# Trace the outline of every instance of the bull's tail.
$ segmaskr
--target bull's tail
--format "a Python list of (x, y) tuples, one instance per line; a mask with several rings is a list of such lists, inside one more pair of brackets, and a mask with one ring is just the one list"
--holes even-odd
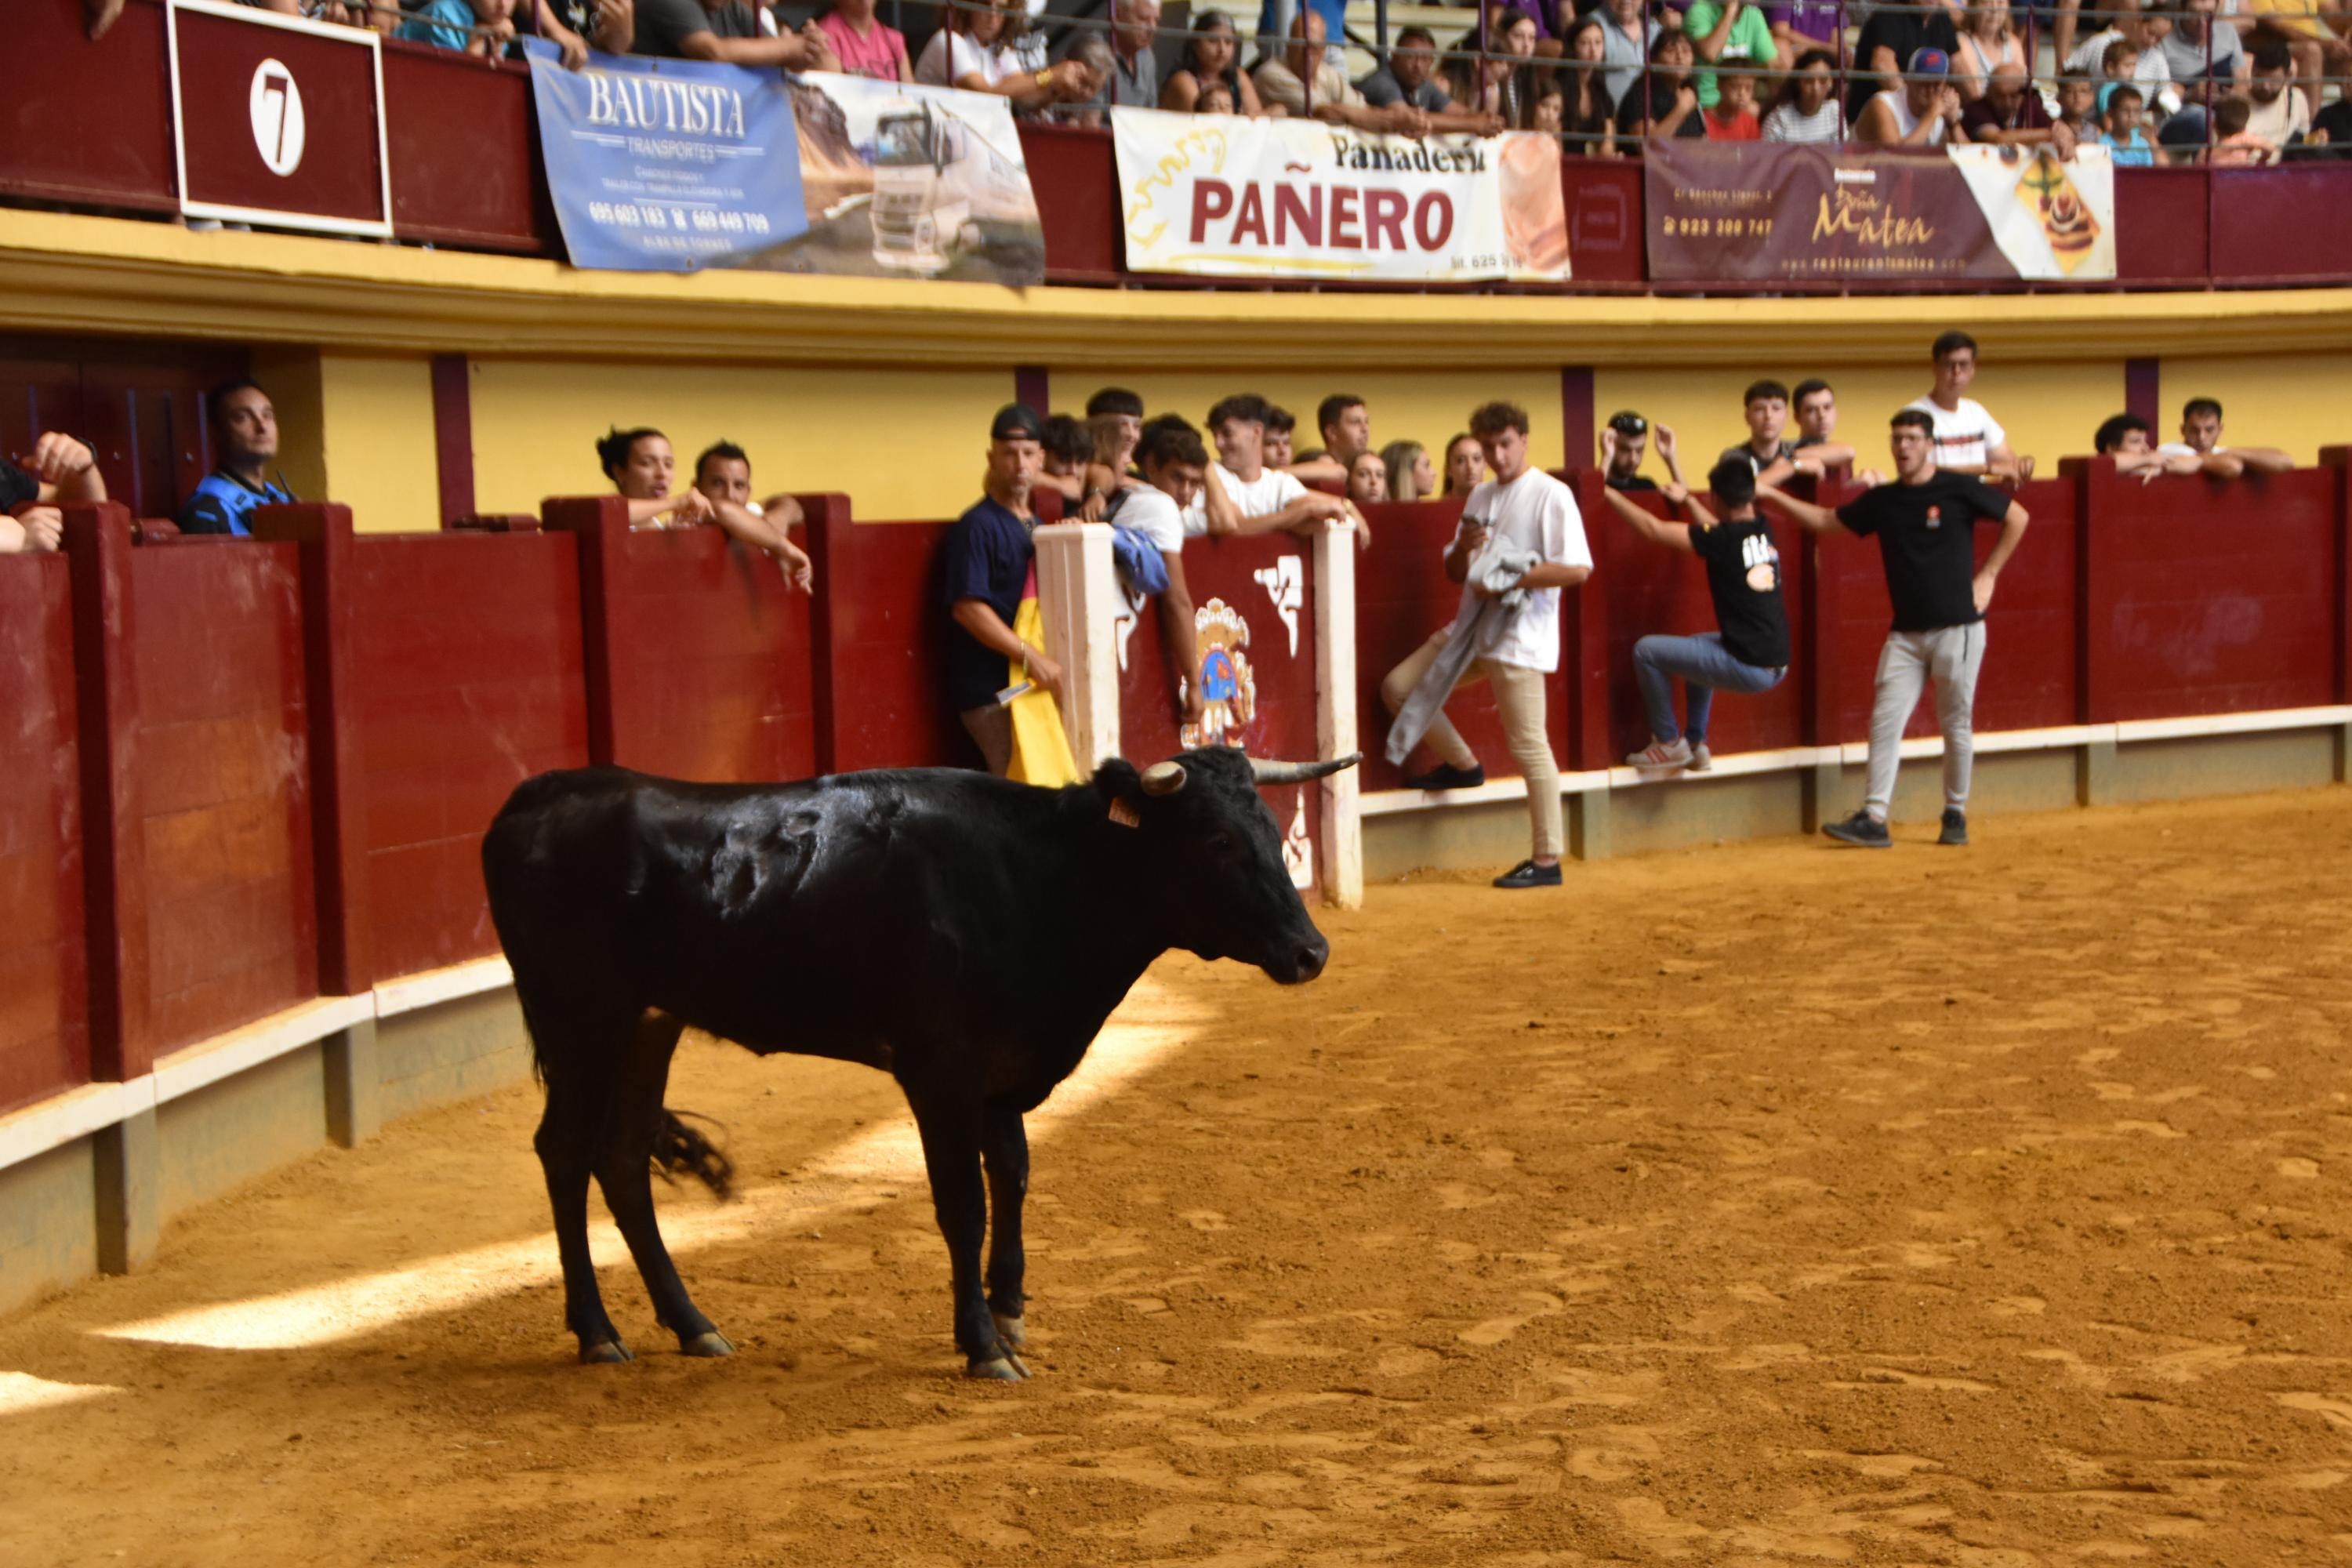
[(707, 1137), (684, 1123), (679, 1115), (664, 1109), (652, 1155), (655, 1170), (669, 1182), (680, 1174), (689, 1175), (705, 1184), (717, 1197), (724, 1201), (732, 1195), (733, 1163), (727, 1154)]

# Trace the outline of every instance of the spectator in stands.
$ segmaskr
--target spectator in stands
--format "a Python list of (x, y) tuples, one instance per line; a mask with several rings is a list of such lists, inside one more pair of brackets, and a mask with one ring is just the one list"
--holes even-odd
[(199, 482), (174, 519), (183, 534), (250, 535), (248, 521), (252, 510), (262, 505), (289, 503), (297, 499), (273, 467), (279, 451), (279, 432), (273, 403), (257, 383), (240, 378), (214, 388), (207, 395), (206, 410), (217, 463), (214, 470)]
[(514, 0), (421, 0), (398, 25), (394, 36), (402, 39), (488, 59), (499, 58), (515, 36)]
[(1181, 552), (1187, 531), (1183, 516), (1193, 509), (1210, 461), (1198, 432), (1179, 416), (1162, 415), (1143, 425), (1135, 452), (1141, 479), (1121, 495), (1111, 517), (1120, 527), (1137, 529), (1160, 552), (1168, 584), (1160, 594), (1160, 624), (1181, 726), (1198, 727), (1205, 713), (1195, 626), (1195, 615)]
[(1601, 23), (1604, 67), (1601, 73), (1602, 89), (1613, 110), (1635, 87), (1662, 29), (1658, 22), (1647, 16), (1644, 0), (1604, 0)]
[(1941, 334), (1931, 347), (1936, 379), (1931, 392), (1906, 405), (1928, 416), (1935, 466), (1948, 474), (2003, 478), (2021, 481), (2032, 477), (2032, 459), (2020, 459), (2011, 449), (2005, 431), (1981, 405), (1963, 395), (1977, 374), (1978, 344), (1968, 333), (1953, 330)]
[(1616, 126), (1618, 136), (1637, 142), (1645, 136), (1659, 139), (1704, 137), (1706, 129), (1699, 112), (1696, 90), (1690, 79), (1694, 53), (1691, 38), (1681, 31), (1659, 33), (1652, 50), (1650, 72), (1644, 80), (1637, 80), (1619, 103)]
[(1598, 12), (1583, 16), (1570, 27), (1564, 47), (1566, 62), (1556, 77), (1563, 95), (1560, 129), (1567, 138), (1562, 149), (1567, 155), (1615, 156), (1614, 113), (1616, 100), (1608, 94), (1604, 69), (1608, 24)]
[(1920, 0), (1917, 4), (1897, 2), (1876, 8), (1864, 26), (1855, 46), (1854, 62), (1857, 68), (1847, 98), (1847, 122), (1858, 127), (1868, 101), (1884, 90), (1902, 94), (1906, 85), (1904, 74), (1921, 49), (1939, 50), (1947, 59), (1958, 47), (1954, 12), (1938, 0)]
[[(1065, 58), (1086, 67), (1096, 83), (1109, 84), (1118, 66), (1110, 44), (1101, 33), (1087, 33), (1069, 42)], [(1108, 122), (1110, 94), (1107, 84), (1083, 103), (1061, 106), (1053, 118), (1058, 123), (1087, 129), (1102, 129)], [(1202, 109), (1202, 112), (1230, 112), (1230, 100), (1224, 111)], [(1220, 84), (1212, 84), (1211, 91), (1222, 90)]]
[[(1764, 11), (1745, 0), (1693, 0), (1685, 16), (1682, 29), (1689, 35), (1699, 65), (1692, 76), (1702, 110), (1716, 108), (1722, 88), (1714, 66), (1778, 71), (1784, 63)], [(1749, 77), (1750, 105), (1756, 86)]]
[[(2213, 166), (2261, 166), (2278, 163), (2282, 150), (2248, 129), (2253, 107), (2245, 97), (2230, 97), (2217, 104), (2211, 115), (2215, 140), (2206, 158)], [(2315, 127), (2305, 139), (2305, 147), (2326, 133)]]
[[(1111, 386), (1099, 389), (1086, 403), (1087, 425), (1096, 438), (1097, 461), (1106, 464), (1118, 475), (1126, 475), (1140, 435), (1145, 410), (1141, 396), (1128, 388)], [(1105, 455), (1104, 442), (1108, 441), (1108, 453)]]
[(2119, 84), (2108, 101), (2101, 143), (2110, 149), (2110, 155), (2116, 166), (2153, 166), (2157, 162), (2155, 148), (2141, 121), (2142, 98), (2137, 88), (2127, 83)]
[(1368, 103), (1379, 109), (1405, 101), (1431, 115), (1443, 112), (1453, 107), (1450, 94), (1433, 79), (1436, 64), (1436, 38), (1427, 28), (1412, 25), (1397, 33), (1385, 63), (1356, 83)]
[(2138, 57), (2136, 47), (2126, 39), (2111, 42), (2099, 66), (2100, 80), (2097, 94), (2097, 110), (2103, 127), (2110, 102), (2118, 89), (2131, 83), (2137, 69)]
[(1816, 48), (1800, 57), (1790, 77), (1784, 80), (1776, 105), (1767, 116), (1760, 130), (1763, 141), (1792, 143), (1839, 142), (1844, 138), (1843, 105), (1836, 94), (1833, 54)]
[(1419, 442), (1407, 440), (1392, 442), (1381, 449), (1380, 456), (1385, 470), (1388, 499), (1397, 502), (1413, 502), (1433, 499), (1438, 491), (1437, 474), (1426, 448)]
[(1532, 51), (1535, 56), (1548, 59), (1558, 58), (1563, 50), (1552, 26), (1554, 0), (1486, 0), (1487, 36), (1490, 48), (1514, 15), (1527, 16), (1537, 27), (1537, 39)]
[(1108, 106), (1151, 108), (1160, 103), (1160, 87), (1154, 39), (1161, 16), (1160, 0), (1113, 0), (1113, 23), (1109, 35), (1115, 69), (1106, 86)]
[[(2291, 455), (2274, 448), (2226, 447), (2221, 444), (2223, 409), (2218, 401), (2208, 396), (2189, 399), (2183, 408), (2179, 441), (2158, 447), (2159, 454), (2168, 457), (2189, 456), (2206, 461), (2205, 471), (2221, 478), (2232, 478), (2248, 468), (2265, 475), (2291, 471), (2295, 466)], [(2216, 458), (2224, 459), (2219, 466), (2210, 461)], [(2228, 465), (2236, 464), (2234, 473)]]
[(1069, 415), (1054, 415), (1044, 420), (1041, 434), (1043, 483), (1048, 479), (1073, 507), (1084, 499), (1087, 470), (1095, 451), (1094, 435), (1087, 423)]
[(2282, 150), (2295, 144), (2312, 127), (2311, 114), (2302, 93), (2290, 86), (2293, 60), (2287, 46), (2279, 41), (2259, 41), (2252, 54), (2248, 88), (2250, 109), (2247, 131), (2258, 139)]
[(1953, 56), (1953, 79), (1966, 103), (1979, 100), (1987, 92), (1993, 75), (2004, 67), (2013, 67), (2021, 77), (2028, 69), (2022, 44), (2014, 34), (2009, 0), (1975, 0), (1967, 9), (1965, 26)]
[(1746, 463), (1759, 483), (1779, 485), (1793, 475), (1823, 478), (1828, 465), (1823, 457), (1801, 453), (1785, 436), (1790, 405), (1789, 389), (1777, 380), (1764, 379), (1750, 384), (1743, 397), (1743, 414), (1750, 434), (1748, 442), (1726, 449), (1719, 461)]
[(2236, 478), (2243, 467), (2226, 456), (2200, 458), (2194, 455), (2167, 455), (2157, 448), (2148, 422), (2126, 413), (2114, 416), (2101, 424), (2095, 435), (2095, 453), (2114, 458), (2118, 474), (2139, 474), (2144, 483), (2166, 473), (2187, 475), (2209, 472), (2219, 478)]
[(2308, 111), (2324, 97), (2326, 78), (2352, 72), (2352, 46), (2342, 35), (2352, 30), (2352, 8), (2336, 0), (2251, 0), (2258, 37), (2279, 40), (2286, 45)]
[(2087, 75), (2117, 75), (2111, 63), (2119, 58), (2113, 47), (2118, 44), (2127, 45), (2128, 67), (2121, 71), (2119, 79), (2132, 80), (2141, 88), (2146, 103), (2160, 119), (2181, 106), (2164, 53), (2156, 44), (2165, 24), (2161, 16), (2149, 14), (2171, 7), (2174, 0), (2120, 0), (2110, 26), (2079, 44), (2065, 60), (2065, 69)]
[(1364, 507), (1385, 503), (1389, 499), (1386, 467), (1381, 454), (1368, 450), (1360, 453), (1349, 462), (1347, 484), (1347, 500), (1360, 510)]
[(806, 552), (790, 540), (790, 530), (803, 523), (805, 514), (796, 500), (786, 494), (772, 495), (764, 504), (752, 502), (751, 463), (747, 453), (738, 445), (722, 439), (704, 450), (696, 460), (693, 487), (710, 504), (713, 521), (732, 539), (776, 557), (788, 581), (806, 593), (813, 587), (813, 564)]
[(1528, 13), (1515, 9), (1501, 12), (1490, 33), (1489, 54), (1476, 62), (1465, 79), (1447, 89), (1457, 108), (1476, 115), (1491, 117), (1503, 128), (1529, 129), (1533, 122), (1535, 74), (1532, 64), (1538, 37), (1538, 25)]
[(2218, 0), (2168, 0), (2176, 10), (2169, 27), (2157, 42), (2170, 78), (2184, 98), (2183, 107), (2165, 122), (2159, 139), (2169, 147), (2202, 147), (2207, 141), (2210, 110), (2216, 99), (2230, 92), (2246, 76), (2243, 46), (2237, 29), (2216, 20)]
[[(1605, 485), (1612, 489), (1632, 492), (1658, 490), (1658, 484), (1639, 473), (1650, 439), (1651, 425), (1643, 416), (1630, 410), (1612, 415), (1597, 437)], [(1675, 482), (1681, 482), (1672, 429), (1660, 425), (1657, 428), (1659, 453)]]
[[(1709, 478), (1710, 489), (1726, 511), (1720, 523), (1696, 496), (1679, 484), (1665, 494), (1692, 516), (1691, 527), (1661, 521), (1612, 489), (1602, 492), (1612, 508), (1645, 540), (1702, 559), (1719, 631), (1691, 637), (1644, 635), (1634, 644), (1633, 661), (1654, 741), (1625, 759), (1635, 769), (1710, 771), (1712, 759), (1706, 743), (1713, 693), (1718, 689), (1749, 695), (1769, 690), (1786, 677), (1791, 645), (1782, 600), (1780, 558), (1769, 527), (1756, 512), (1757, 476), (1748, 460), (1734, 456), (1718, 464)], [(1685, 682), (1686, 721), (1678, 727), (1675, 719), (1674, 680)]]
[(2338, 160), (2352, 158), (2352, 99), (2340, 97), (2315, 115), (2296, 153), (2297, 160)]
[(1591, 575), (1591, 563), (1573, 495), (1566, 485), (1529, 464), (1526, 411), (1497, 402), (1475, 410), (1469, 422), (1496, 476), (1472, 491), (1444, 563), (1446, 577), (1464, 585), (1456, 618), (1381, 680), (1381, 697), (1405, 735), (1418, 729), (1441, 764), (1405, 782), (1416, 788), (1468, 788), (1484, 782), (1483, 768), (1444, 712), (1444, 704), (1462, 681), (1484, 679), (1491, 685), (1511, 752), (1526, 782), (1532, 839), (1531, 857), (1495, 881), (1502, 889), (1559, 886), (1564, 838), (1558, 769), (1547, 737), (1545, 684), (1559, 662), (1559, 591), (1581, 584)]
[(1042, 462), (1042, 421), (1025, 406), (1015, 403), (998, 412), (992, 423), (982, 500), (963, 514), (941, 542), (936, 565), (940, 603), (952, 621), (942, 670), (948, 699), (993, 773), (1004, 775), (1012, 761), (1013, 739), (1007, 679), (1011, 664), (1020, 663), (1031, 681), (1058, 700), (1064, 696), (1064, 671), (1049, 656), (1022, 640), (1013, 630), (1034, 560), (1033, 532), (1037, 521), (1029, 501)]
[(1765, 8), (1775, 41), (1784, 58), (1795, 59), (1818, 48), (1826, 48), (1834, 55), (1843, 48), (1845, 11), (1839, 0), (1795, 0), (1790, 4), (1768, 4)]
[[(1385, 132), (1417, 137), (1426, 134), (1429, 121), (1423, 111), (1402, 100), (1386, 108), (1374, 108), (1349, 80), (1342, 67), (1326, 58), (1326, 24), (1319, 11), (1306, 8), (1294, 19), (1283, 57), (1265, 59), (1252, 75), (1258, 97), (1270, 112), (1277, 107), (1289, 115), (1305, 115), (1369, 132)], [(1313, 82), (1311, 109), (1307, 83)]]
[(1195, 103), (1195, 112), (1205, 115), (1234, 115), (1239, 112), (1230, 87), (1223, 81), (1213, 79), (1202, 91)]
[(2059, 116), (2055, 123), (2078, 143), (2096, 144), (2102, 132), (2096, 111), (2096, 86), (2086, 75), (2070, 74), (2061, 78), (2058, 86)]
[[(1769, 489), (1759, 493), (1810, 531), (1878, 537), (1894, 621), (1879, 658), (1869, 743), (1868, 793), (1863, 808), (1823, 830), (1841, 843), (1870, 848), (1890, 846), (1886, 819), (1899, 768), (1902, 734), (1928, 679), (1935, 682), (1942, 738), (1945, 803), (1938, 844), (1964, 846), (1969, 842), (1966, 810), (1971, 779), (1973, 698), (1986, 647), (1983, 616), (1993, 598), (1997, 580), (2031, 521), (2022, 505), (1979, 479), (1942, 470), (1936, 458), (1939, 438), (1933, 417), (1913, 405), (1893, 416), (1890, 443), (1896, 478), (1832, 511)], [(1973, 524), (1995, 519), (2002, 524), (2000, 537), (1980, 568), (1976, 564)]]
[(1173, 111), (1210, 112), (1201, 103), (1202, 95), (1214, 83), (1227, 88), (1232, 107), (1226, 110), (1255, 118), (1265, 114), (1254, 84), (1238, 68), (1239, 47), (1233, 23), (1223, 12), (1203, 11), (1197, 16), (1177, 69), (1171, 73), (1162, 90), (1159, 107)]
[(646, 426), (624, 430), (615, 427), (595, 443), (600, 466), (618, 494), (628, 501), (630, 527), (691, 527), (716, 521), (715, 510), (709, 499), (693, 486), (672, 493), (675, 478), (675, 454), (664, 433)]
[(40, 434), (24, 467), (0, 458), (0, 554), (59, 549), (62, 536), (60, 504), (105, 501), (108, 493), (90, 448), (77, 438), (56, 431)]
[(792, 70), (837, 70), (840, 65), (823, 29), (813, 20), (787, 36), (763, 37), (755, 9), (742, 0), (635, 0), (635, 52), (642, 56), (718, 62), (747, 67), (771, 67)]
[(2075, 143), (2073, 133), (2057, 127), (2048, 116), (2022, 66), (2005, 64), (1997, 68), (1990, 77), (1984, 94), (1964, 109), (1960, 121), (1970, 142), (2015, 145), (2053, 143), (2060, 158), (2070, 157)]
[(1318, 427), (1324, 446), (1318, 454), (1306, 455), (1291, 465), (1291, 472), (1308, 484), (1346, 484), (1350, 464), (1358, 454), (1371, 447), (1369, 409), (1362, 398), (1351, 394), (1335, 394), (1323, 399), (1318, 409)]
[(1922, 48), (1908, 62), (1909, 78), (1898, 89), (1883, 89), (1869, 100), (1854, 124), (1854, 140), (1878, 145), (1924, 147), (1967, 142), (1968, 137), (1960, 124), (1961, 104), (1959, 94), (1948, 79), (1948, 60), (1940, 49)]
[(910, 82), (915, 79), (903, 33), (877, 20), (874, 0), (835, 0), (832, 6), (818, 22), (844, 73), (883, 81)]
[(1444, 497), (1466, 496), (1489, 477), (1483, 448), (1476, 438), (1465, 432), (1456, 436), (1448, 442), (1445, 451), (1444, 484), (1442, 493)]
[(634, 0), (531, 0), (531, 13), (536, 33), (560, 48), (564, 67), (575, 70), (584, 68), (590, 49), (612, 55), (626, 55), (633, 50), (635, 26)]
[(1207, 424), (1221, 459), (1210, 470), (1216, 486), (1187, 519), (1188, 531), (1215, 534), (1253, 534), (1305, 529), (1318, 521), (1346, 516), (1346, 505), (1339, 498), (1308, 489), (1293, 473), (1267, 466), (1265, 452), (1270, 405), (1253, 393), (1225, 397), (1209, 411)]
[(1756, 79), (1753, 76), (1726, 72), (1722, 77), (1717, 106), (1702, 110), (1705, 135), (1711, 140), (1756, 142), (1762, 138), (1754, 101)]
[[(1852, 466), (1857, 455), (1852, 446), (1834, 439), (1839, 415), (1832, 387), (1824, 380), (1813, 378), (1800, 382), (1792, 393), (1792, 405), (1800, 433), (1794, 443), (1795, 449), (1820, 462), (1825, 470)], [(1883, 478), (1874, 470), (1864, 470), (1853, 475), (1855, 480), (1866, 486), (1883, 482)]]
[(1267, 468), (1290, 470), (1293, 460), (1293, 442), (1296, 420), (1290, 411), (1269, 404), (1265, 421), (1265, 461)]
[(1020, 110), (1041, 110), (1053, 105), (1082, 103), (1095, 97), (1105, 85), (1083, 60), (1069, 59), (1027, 70), (1004, 42), (1009, 11), (1019, 9), (1020, 0), (1003, 0), (1001, 5), (982, 0), (950, 0), (946, 25), (932, 36), (917, 62), (915, 80), (930, 85), (949, 86), (1005, 97)]
[(1557, 76), (1547, 73), (1538, 77), (1534, 90), (1533, 115), (1529, 129), (1557, 136), (1565, 131), (1566, 95)]

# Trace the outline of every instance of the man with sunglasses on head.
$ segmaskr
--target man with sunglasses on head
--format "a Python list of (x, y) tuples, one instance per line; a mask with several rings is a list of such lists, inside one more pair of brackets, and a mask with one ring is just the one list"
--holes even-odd
[[(1612, 415), (1599, 436), (1599, 447), (1605, 482), (1611, 489), (1630, 493), (1660, 490), (1656, 482), (1640, 474), (1653, 426), (1643, 416), (1629, 410)], [(1685, 483), (1677, 460), (1675, 435), (1671, 428), (1661, 424), (1655, 427), (1658, 453), (1676, 486)]]

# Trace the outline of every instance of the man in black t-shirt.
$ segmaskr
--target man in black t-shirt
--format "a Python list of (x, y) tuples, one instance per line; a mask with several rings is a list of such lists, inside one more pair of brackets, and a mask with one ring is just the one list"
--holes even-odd
[[(1751, 694), (1769, 690), (1784, 679), (1790, 660), (1790, 638), (1781, 594), (1780, 558), (1768, 524), (1755, 512), (1756, 470), (1747, 457), (1728, 456), (1711, 471), (1709, 484), (1726, 513), (1721, 522), (1679, 481), (1664, 492), (1694, 518), (1691, 527), (1663, 521), (1611, 488), (1602, 491), (1609, 504), (1639, 534), (1655, 543), (1698, 556), (1705, 564), (1719, 631), (1693, 637), (1643, 636), (1633, 647), (1635, 668), (1654, 738), (1651, 746), (1625, 759), (1635, 769), (1706, 771), (1712, 766), (1706, 739), (1713, 693), (1718, 689)], [(1687, 722), (1676, 727), (1672, 681), (1678, 677), (1685, 683)]]
[(967, 510), (943, 539), (934, 565), (940, 602), (951, 620), (943, 674), (947, 696), (994, 774), (1005, 775), (1013, 756), (1013, 725), (1005, 693), (1019, 683), (1009, 675), (1013, 664), (1024, 666), (1027, 679), (1060, 700), (1064, 672), (1045, 652), (1027, 644), (1013, 630), (1035, 555), (1032, 537), (1036, 521), (1029, 499), (1042, 468), (1042, 420), (1023, 404), (1013, 404), (999, 411), (992, 426), (982, 500)]
[(775, 67), (796, 71), (837, 71), (840, 64), (822, 29), (810, 21), (795, 32), (776, 37), (762, 36), (756, 10), (743, 0), (634, 0), (635, 53), (644, 56), (727, 63), (745, 67)]
[[(2028, 513), (2011, 495), (1971, 476), (1947, 473), (1935, 466), (1934, 421), (1925, 410), (1908, 406), (1893, 416), (1891, 438), (1896, 478), (1832, 511), (1766, 488), (1764, 497), (1810, 530), (1879, 538), (1894, 625), (1879, 658), (1869, 746), (1869, 787), (1864, 806), (1844, 821), (1826, 825), (1823, 831), (1842, 843), (1870, 847), (1888, 847), (1887, 814), (1898, 773), (1902, 733), (1927, 682), (1935, 681), (1944, 749), (1945, 804), (1938, 843), (1967, 845), (1966, 803), (1971, 778), (1973, 695), (1985, 648), (1984, 612), (1991, 602), (1996, 580), (2029, 525)], [(2003, 526), (1981, 568), (1975, 561), (1974, 524), (1995, 519)]]

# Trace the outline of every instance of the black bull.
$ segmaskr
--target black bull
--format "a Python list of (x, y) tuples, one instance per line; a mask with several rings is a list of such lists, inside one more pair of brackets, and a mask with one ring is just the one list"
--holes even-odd
[[(683, 784), (608, 767), (546, 773), (520, 784), (486, 835), (482, 855), (490, 910), (510, 964), (548, 1098), (535, 1143), (545, 1171), (565, 1287), (567, 1321), (585, 1363), (631, 1359), (602, 1302), (588, 1251), (586, 1197), (593, 1175), (664, 1324), (688, 1355), (726, 1355), (733, 1348), (691, 1301), (657, 1232), (650, 1165), (691, 1171), (724, 1194), (728, 1163), (663, 1107), (670, 1058), (689, 1026), (764, 1054), (790, 1052), (864, 1063), (894, 1075), (918, 1122), (936, 1210), (952, 1260), (955, 1337), (974, 1376), (1024, 1377), (1022, 1206), (1029, 1165), (1023, 1120), (1077, 1066), (1103, 1023), (1153, 960), (1171, 948), (1250, 963), (1285, 984), (1315, 979), (1329, 952), (1286, 873), (1277, 824), (1254, 785), (1316, 778), (1352, 763), (1268, 764), (1215, 747), (1143, 770), (1113, 760), (1087, 782), (1056, 792), (951, 770), (869, 772), (773, 787)], [(993, 1206), (994, 1231), (983, 1283), (982, 1248)]]

